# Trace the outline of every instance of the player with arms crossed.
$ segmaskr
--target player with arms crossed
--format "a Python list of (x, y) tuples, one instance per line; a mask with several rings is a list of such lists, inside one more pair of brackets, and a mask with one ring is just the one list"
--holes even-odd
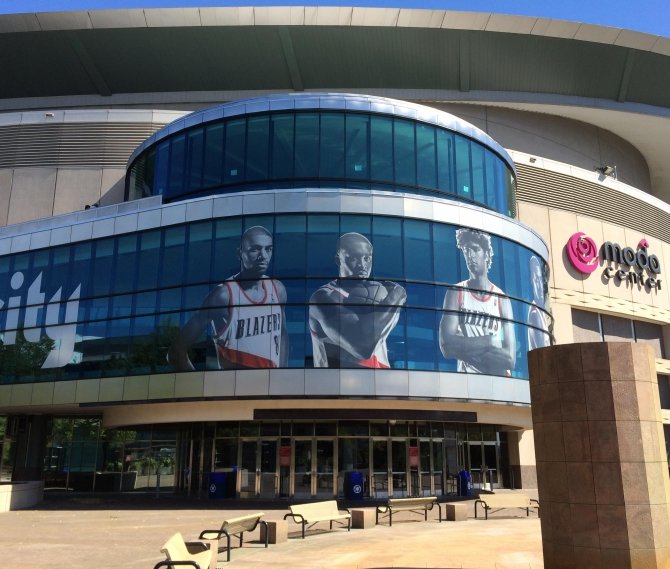
[(404, 287), (392, 282), (367, 281), (371, 273), (373, 248), (369, 240), (359, 233), (346, 233), (338, 239), (335, 259), (339, 269), (339, 277), (318, 289), (310, 298), (309, 319), (313, 349), (314, 367), (347, 368), (357, 367), (370, 368), (390, 368), (387, 350), (387, 338), (398, 322), (400, 309), (407, 299)]
[(237, 250), (241, 265), (240, 272), (220, 284), (209, 293), (198, 312), (184, 326), (168, 351), (168, 360), (177, 371), (187, 371), (195, 369), (188, 355), (188, 350), (199, 338), (203, 330), (209, 327), (216, 350), (220, 369), (285, 367), (288, 359), (288, 339), (284, 318), (284, 305), (286, 301), (286, 290), (282, 283), (265, 275), (273, 253), (273, 239), (271, 233), (263, 226), (255, 226), (246, 230), (241, 239), (240, 246)]
[(549, 329), (546, 316), (542, 309), (545, 307), (545, 281), (543, 268), (539, 259), (534, 255), (530, 257), (529, 265), (533, 295), (533, 301), (529, 307), (527, 321), (529, 325), (528, 332), (528, 349), (531, 350), (537, 348), (549, 346), (550, 342), (548, 331)]
[(489, 281), (488, 272), (492, 263), (493, 252), (489, 234), (480, 231), (466, 228), (456, 230), (457, 246), (463, 254), (469, 273), (469, 279), (458, 283), (446, 293), (443, 305), (445, 312), (441, 320), (439, 333), (440, 347), (445, 358), (456, 358), (458, 362), (458, 371), (483, 374), (510, 375), (515, 363), (516, 357), (514, 328), (511, 321), (513, 317), (511, 303), (500, 288)]

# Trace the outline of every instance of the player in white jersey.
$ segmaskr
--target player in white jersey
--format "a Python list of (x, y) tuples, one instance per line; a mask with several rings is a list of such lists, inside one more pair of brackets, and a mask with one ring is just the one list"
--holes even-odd
[(406, 293), (403, 287), (393, 282), (380, 282), (368, 280), (371, 272), (373, 248), (369, 240), (359, 233), (346, 233), (339, 238), (336, 249), (336, 260), (339, 277), (319, 288), (310, 298), (309, 319), (313, 350), (314, 367), (347, 368), (357, 367), (370, 368), (390, 368), (387, 350), (387, 338), (397, 323), (401, 306), (406, 302)]
[(238, 252), (242, 270), (211, 291), (205, 299), (200, 309), (184, 326), (168, 351), (168, 360), (177, 371), (195, 370), (187, 351), (198, 339), (204, 330), (209, 328), (217, 352), (219, 367), (223, 369), (285, 367), (288, 359), (288, 339), (284, 318), (284, 306), (286, 302), (286, 290), (282, 283), (265, 275), (271, 259), (273, 250), (273, 239), (269, 231), (259, 225), (250, 228), (243, 234)]
[(456, 231), (457, 246), (462, 251), (470, 275), (468, 280), (458, 283), (446, 293), (443, 305), (445, 313), (441, 319), (439, 337), (441, 351), (445, 358), (456, 358), (458, 362), (458, 371), (509, 376), (515, 364), (516, 356), (515, 338), (511, 303), (502, 290), (489, 281), (488, 272), (491, 266), (493, 255), (490, 237), (487, 233), (462, 227)]
[(550, 345), (549, 328), (545, 312), (543, 310), (546, 304), (546, 282), (542, 265), (536, 256), (532, 256), (529, 262), (529, 266), (534, 299), (529, 307), (528, 312), (527, 321), (529, 325), (528, 330), (528, 348), (529, 350)]

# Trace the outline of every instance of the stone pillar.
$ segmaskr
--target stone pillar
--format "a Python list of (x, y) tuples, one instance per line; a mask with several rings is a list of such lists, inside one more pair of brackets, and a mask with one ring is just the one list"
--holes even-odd
[(661, 418), (654, 353), (647, 345), (621, 342), (559, 345), (529, 352), (530, 385), (545, 569), (647, 569), (670, 568), (670, 527), (669, 510), (670, 484)]

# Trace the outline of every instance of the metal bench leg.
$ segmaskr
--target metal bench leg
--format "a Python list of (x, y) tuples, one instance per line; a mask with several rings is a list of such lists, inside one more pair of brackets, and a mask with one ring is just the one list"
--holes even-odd
[(265, 548), (269, 547), (268, 546), (269, 535), (268, 532), (268, 526), (266, 521), (260, 520), (260, 522), (264, 528), (264, 532), (265, 538), (264, 543), (265, 541)]
[(231, 538), (229, 534), (226, 534), (227, 544), (227, 561), (230, 562), (231, 554)]

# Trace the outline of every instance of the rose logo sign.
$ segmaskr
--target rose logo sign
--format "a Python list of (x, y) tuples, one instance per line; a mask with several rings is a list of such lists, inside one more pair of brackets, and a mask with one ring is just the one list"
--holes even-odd
[(589, 274), (595, 271), (598, 266), (598, 250), (594, 241), (582, 232), (577, 232), (570, 237), (565, 247), (567, 256), (570, 262), (575, 269), (584, 274)]

